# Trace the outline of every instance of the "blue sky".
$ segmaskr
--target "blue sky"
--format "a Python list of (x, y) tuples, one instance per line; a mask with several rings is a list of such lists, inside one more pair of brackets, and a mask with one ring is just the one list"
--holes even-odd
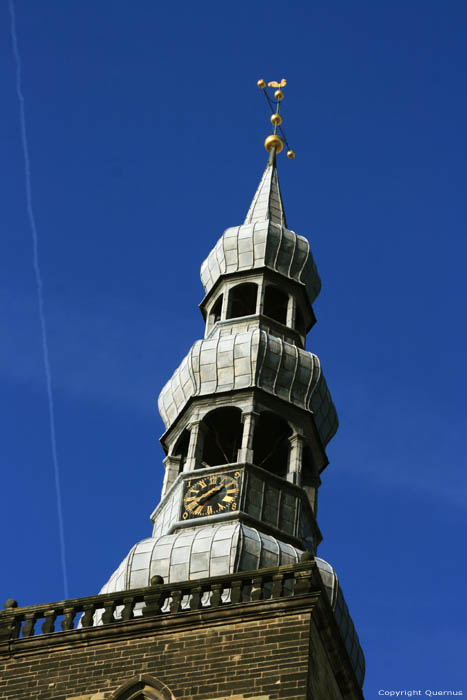
[[(15, 0), (31, 163), (33, 203), (37, 222), (54, 393), (70, 596), (96, 593), (133, 544), (151, 533), (149, 515), (159, 499), (163, 455), (157, 439), (164, 429), (156, 409), (157, 394), (194, 341), (202, 336), (200, 265), (226, 227), (241, 224), (267, 159), (262, 143), (269, 130), (268, 109), (255, 81), (288, 78), (283, 122), (297, 159), (280, 158), (279, 170), (289, 227), (309, 238), (324, 286), (314, 308), (319, 321), (308, 337), (308, 347), (320, 356), (340, 418), (340, 429), (327, 450), (331, 463), (323, 475), (318, 521), (325, 537), (319, 553), (336, 567), (367, 658), (366, 698), (378, 697), (378, 689), (465, 689), (465, 621), (462, 617), (465, 583), (466, 197), (465, 3), (453, 1), (331, 2), (182, 3)], [(14, 62), (10, 44), (8, 3), (0, 6), (0, 89), (2, 94), (0, 284), (1, 462), (3, 478), (1, 600), (14, 596), (23, 605), (63, 598), (55, 492), (30, 230), (27, 217)]]

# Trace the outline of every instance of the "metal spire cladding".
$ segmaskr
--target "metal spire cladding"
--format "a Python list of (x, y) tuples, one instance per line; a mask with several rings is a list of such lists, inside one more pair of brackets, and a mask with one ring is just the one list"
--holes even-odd
[(263, 221), (268, 221), (282, 227), (288, 228), (280, 189), (278, 176), (275, 159), (275, 157), (269, 160), (255, 195), (252, 201), (245, 219), (244, 224), (250, 224)]

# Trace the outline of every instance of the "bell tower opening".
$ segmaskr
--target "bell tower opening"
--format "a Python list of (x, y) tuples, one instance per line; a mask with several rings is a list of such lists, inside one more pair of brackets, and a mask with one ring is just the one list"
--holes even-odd
[(237, 452), (241, 445), (243, 426), (241, 420), (241, 413), (240, 409), (232, 407), (218, 408), (206, 415), (202, 422), (203, 426), (206, 428), (205, 433), (202, 457), (202, 467), (215, 466), (224, 464), (235, 463), (237, 460)]
[(186, 429), (184, 429), (177, 441), (174, 447), (172, 452), (172, 456), (180, 458), (180, 467), (179, 471), (183, 471), (183, 468), (187, 458), (187, 456), (190, 438), (190, 432)]
[(258, 288), (256, 284), (252, 283), (244, 283), (231, 288), (229, 295), (229, 301), (227, 318), (236, 318), (256, 314), (257, 298), (257, 292)]
[(221, 294), (213, 305), (210, 312), (209, 323), (212, 326), (217, 322), (221, 320), (222, 307), (223, 299), (223, 295)]
[(289, 298), (287, 294), (277, 287), (269, 285), (265, 288), (263, 309), (265, 315), (285, 325), (287, 322), (287, 311)]
[(292, 433), (291, 428), (285, 420), (276, 414), (266, 412), (261, 414), (255, 430), (253, 442), (253, 460), (254, 464), (263, 468), (280, 477), (286, 477), (288, 466), (289, 443), (288, 439)]

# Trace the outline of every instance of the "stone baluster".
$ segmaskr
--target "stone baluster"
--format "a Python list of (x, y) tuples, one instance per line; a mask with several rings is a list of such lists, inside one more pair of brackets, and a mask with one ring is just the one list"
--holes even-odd
[(242, 414), (243, 430), (241, 447), (238, 452), (237, 459), (238, 462), (246, 462), (253, 463), (253, 443), (255, 427), (260, 414), (254, 411), (247, 411)]
[(190, 604), (190, 610), (198, 610), (202, 608), (202, 602), (203, 590), (202, 586), (194, 586), (191, 591)]
[(280, 598), (283, 594), (284, 574), (280, 573), (272, 576), (272, 598)]
[(212, 607), (216, 607), (222, 604), (222, 597), (223, 585), (219, 583), (215, 583), (211, 585), (212, 594), (210, 604)]
[(257, 601), (262, 599), (263, 591), (263, 578), (259, 576), (252, 578), (252, 582), (250, 596), (251, 601)]
[(68, 631), (74, 629), (74, 620), (76, 613), (75, 607), (65, 607), (63, 610), (63, 614), (64, 616), (61, 623), (61, 627), (62, 631)]
[(129, 597), (124, 597), (122, 601), (124, 605), (123, 609), (121, 613), (121, 617), (122, 621), (128, 621), (133, 619), (133, 614), (134, 606), (135, 602), (133, 597), (127, 596)]
[(295, 433), (289, 438), (290, 447), (289, 452), (288, 468), (286, 477), (288, 481), (299, 486), (301, 483), (301, 474), (302, 458), (304, 438), (301, 434)]
[(233, 604), (242, 602), (243, 588), (243, 580), (234, 580), (231, 584), (231, 603)]
[(172, 599), (170, 605), (170, 613), (177, 613), (181, 611), (182, 591), (179, 589), (174, 589), (169, 593)]
[(96, 602), (90, 602), (83, 605), (83, 615), (81, 618), (81, 623), (82, 627), (93, 627), (93, 618), (97, 607)]
[(23, 638), (30, 637), (35, 635), (35, 624), (40, 614), (36, 612), (32, 612), (30, 613), (26, 613), (24, 617), (24, 623), (22, 627), (21, 633)]
[(201, 421), (197, 420), (192, 422), (189, 426), (190, 432), (190, 437), (186, 462), (185, 461), (183, 472), (189, 472), (194, 470), (201, 465), (206, 427)]
[(114, 621), (114, 614), (116, 606), (116, 602), (113, 600), (106, 600), (104, 604), (104, 611), (102, 615), (102, 620), (103, 624), (108, 624)]
[(52, 633), (55, 631), (55, 621), (57, 617), (57, 611), (53, 609), (44, 611), (44, 621), (41, 628), (43, 634)]

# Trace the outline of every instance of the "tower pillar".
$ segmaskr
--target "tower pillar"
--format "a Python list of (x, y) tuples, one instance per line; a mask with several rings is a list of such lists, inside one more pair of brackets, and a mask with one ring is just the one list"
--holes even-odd
[(164, 482), (163, 480), (162, 494), (165, 494), (177, 477), (180, 472), (181, 468), (182, 456), (169, 455), (164, 458), (163, 462), (165, 467)]
[(298, 433), (294, 433), (289, 439), (290, 448), (289, 451), (289, 455), (288, 468), (286, 477), (288, 481), (297, 485), (301, 485), (301, 473), (303, 449), (303, 445), (304, 439), (302, 435)]
[(247, 411), (242, 414), (243, 431), (241, 448), (238, 452), (237, 460), (240, 462), (253, 462), (253, 446), (254, 432), (259, 415), (259, 413), (252, 411)]
[(296, 300), (294, 295), (290, 295), (287, 308), (287, 316), (286, 325), (291, 328), (295, 328), (295, 320), (296, 304)]
[(190, 431), (190, 437), (186, 461), (184, 465), (183, 471), (186, 472), (192, 471), (201, 466), (201, 462), (203, 453), (205, 433), (206, 429), (205, 425), (199, 419), (191, 422), (188, 428)]

